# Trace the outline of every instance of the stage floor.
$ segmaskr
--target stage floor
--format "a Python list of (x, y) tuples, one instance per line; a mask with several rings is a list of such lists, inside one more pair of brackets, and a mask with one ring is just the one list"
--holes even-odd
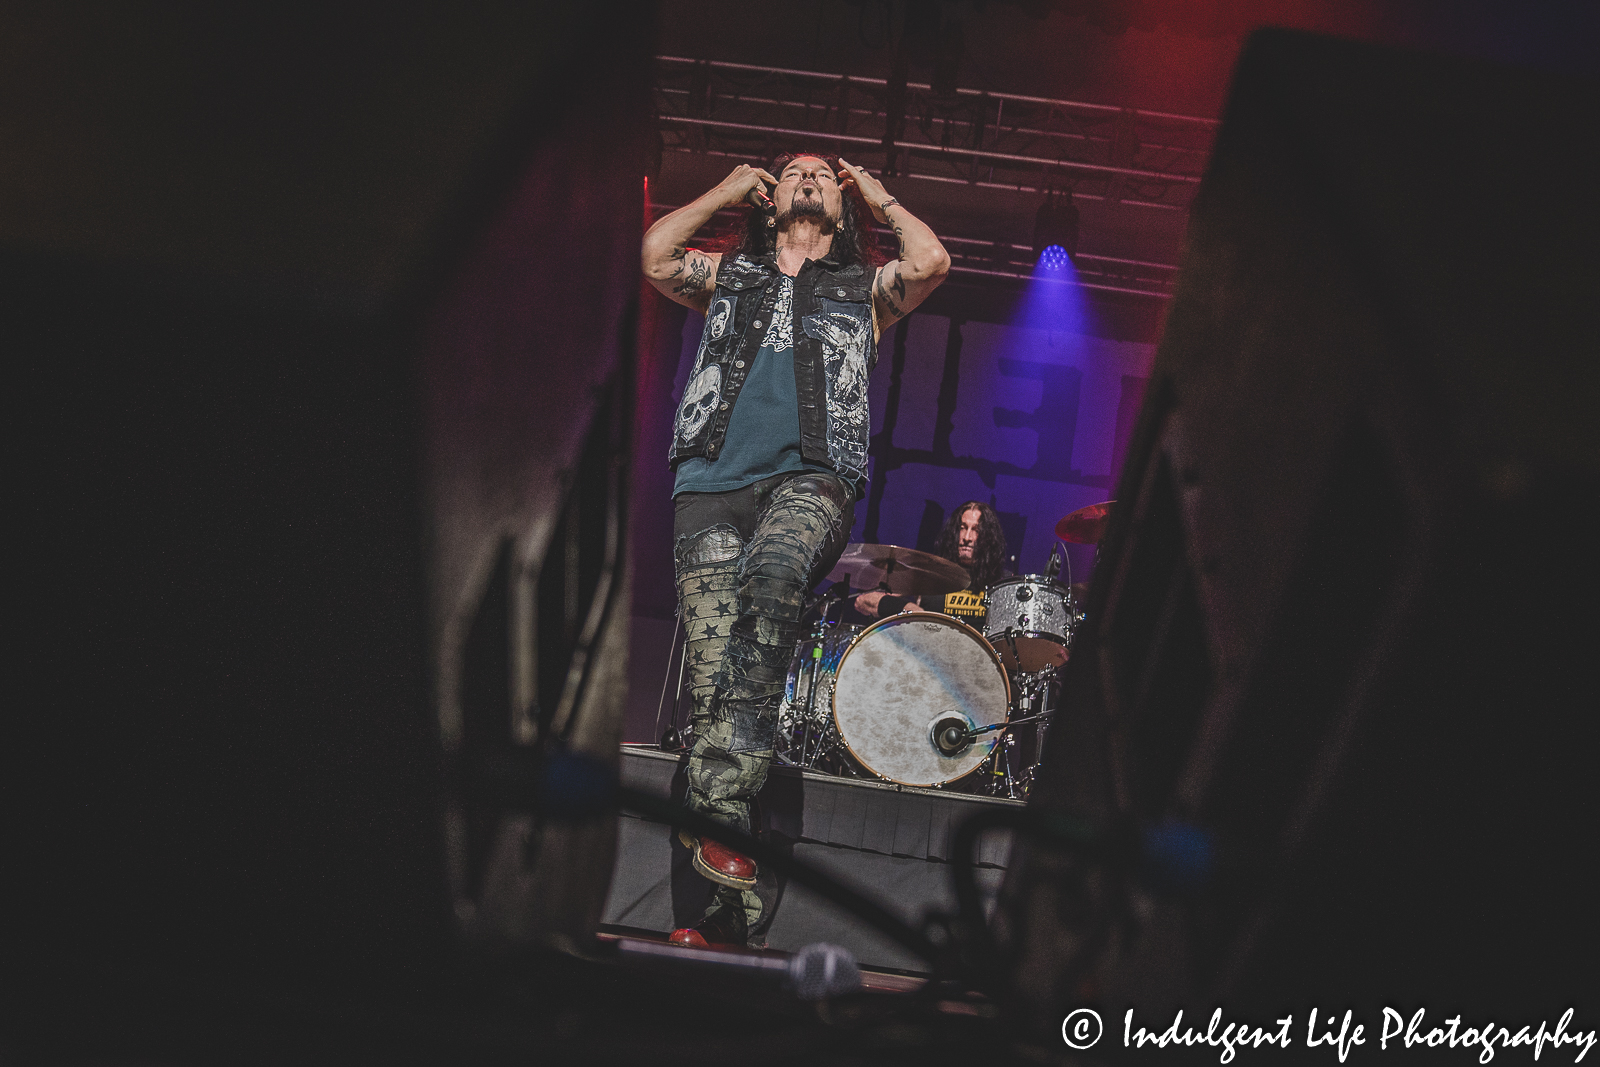
[[(952, 832), (968, 814), (990, 805), (1021, 807), (1021, 802), (844, 778), (787, 767), (774, 767), (758, 802), (757, 823), (775, 845), (867, 894), (914, 925), (928, 909), (955, 911), (948, 859)], [(601, 926), (607, 930), (661, 935), (699, 920), (714, 887), (691, 870), (688, 853), (667, 825), (625, 814), (620, 817), (617, 856)], [(923, 974), (927, 964), (824, 900), (763, 872), (758, 890), (769, 903), (771, 921), (763, 937), (768, 947), (789, 952), (823, 940), (849, 948), (864, 967)], [(624, 745), (620, 771), (625, 784), (661, 796), (682, 800), (686, 757), (661, 752), (652, 747)], [(979, 847), (978, 882), (987, 894), (997, 892), (1010, 850), (1009, 835), (999, 830), (985, 835)]]

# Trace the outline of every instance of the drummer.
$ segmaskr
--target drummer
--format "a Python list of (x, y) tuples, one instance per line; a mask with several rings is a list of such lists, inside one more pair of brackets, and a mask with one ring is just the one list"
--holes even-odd
[(844, 622), (860, 625), (907, 610), (931, 610), (954, 616), (982, 631), (985, 616), (984, 591), (1002, 576), (1007, 546), (998, 515), (991, 505), (969, 500), (953, 511), (936, 540), (934, 552), (966, 569), (970, 580), (963, 591), (920, 597), (904, 597), (878, 589), (852, 596)]

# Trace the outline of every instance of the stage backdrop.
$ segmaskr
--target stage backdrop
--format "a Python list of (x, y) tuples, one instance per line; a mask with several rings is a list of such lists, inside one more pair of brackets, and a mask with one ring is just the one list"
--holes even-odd
[[(1002, 516), (1014, 569), (1027, 574), (1045, 569), (1057, 519), (1079, 507), (1107, 499), (1119, 469), (1153, 359), (1154, 345), (915, 312), (883, 335), (872, 380), (871, 480), (867, 497), (858, 503), (852, 539), (928, 549), (954, 506), (971, 498), (992, 503)], [(657, 343), (642, 345), (641, 394), (658, 382), (652, 394), (641, 395), (634, 506), (637, 560), (633, 694), (627, 731), (629, 740), (651, 740), (672, 629), (670, 473), (665, 465), (670, 421), (696, 353), (703, 317), (663, 301)], [(1070, 561), (1074, 579), (1086, 580), (1094, 557), (1092, 546), (1072, 546)]]

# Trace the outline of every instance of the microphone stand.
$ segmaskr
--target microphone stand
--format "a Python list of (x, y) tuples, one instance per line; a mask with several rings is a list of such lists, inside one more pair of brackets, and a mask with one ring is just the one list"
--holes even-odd
[(1003, 731), (1015, 726), (1041, 721), (1048, 717), (1048, 713), (1040, 713), (1035, 715), (970, 729), (966, 733), (968, 738), (974, 738), (986, 733)]
[[(675, 612), (675, 625), (669, 646), (667, 661), (655, 724), (655, 735), (658, 747), (663, 751), (668, 751), (669, 740), (668, 733), (662, 731), (660, 726), (665, 700), (665, 695), (673, 673), (672, 653), (678, 650), (678, 639), (684, 628), (681, 612)], [(679, 739), (676, 724), (682, 681), (683, 660), (686, 656), (686, 650), (680, 659), (678, 689), (674, 694), (672, 721), (669, 723), (670, 743), (675, 748)]]

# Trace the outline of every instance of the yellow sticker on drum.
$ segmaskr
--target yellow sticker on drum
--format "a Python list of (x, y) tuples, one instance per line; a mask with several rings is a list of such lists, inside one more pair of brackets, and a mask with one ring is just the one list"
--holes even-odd
[(980, 592), (963, 591), (945, 594), (942, 612), (958, 618), (983, 620), (987, 614), (984, 594)]

